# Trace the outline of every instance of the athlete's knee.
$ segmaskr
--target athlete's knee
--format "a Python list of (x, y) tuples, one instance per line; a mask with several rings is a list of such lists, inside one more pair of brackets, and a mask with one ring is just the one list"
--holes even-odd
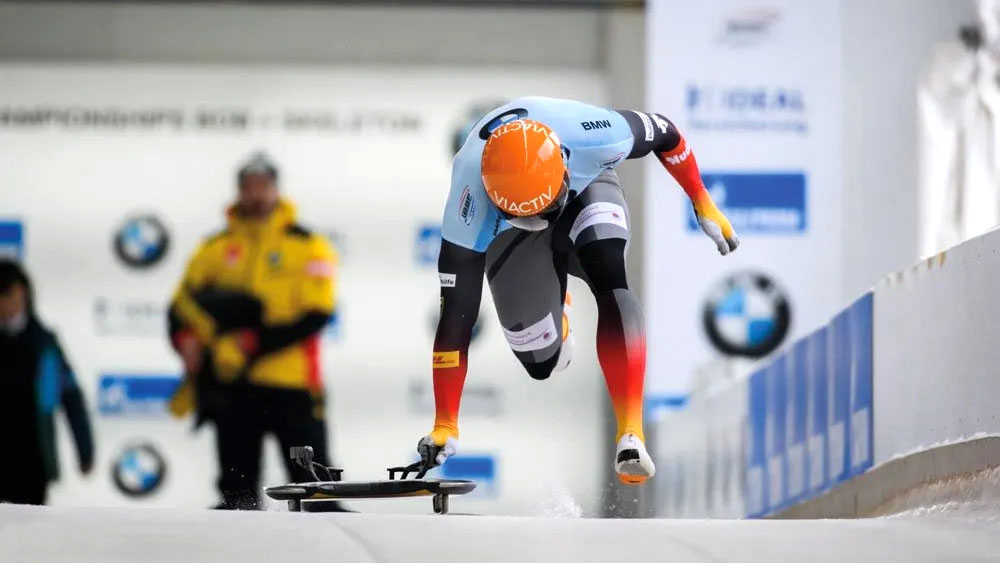
[(577, 256), (593, 290), (596, 293), (628, 288), (625, 252), (627, 241), (623, 239), (606, 239), (590, 242), (580, 247), (577, 251)]
[(558, 362), (560, 351), (557, 351), (552, 357), (547, 360), (535, 363), (523, 363), (524, 368), (533, 379), (540, 380), (546, 380), (551, 374)]

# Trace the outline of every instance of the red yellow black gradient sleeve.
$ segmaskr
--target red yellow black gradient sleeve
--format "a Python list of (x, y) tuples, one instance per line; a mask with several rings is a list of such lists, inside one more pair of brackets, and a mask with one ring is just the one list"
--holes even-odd
[(485, 268), (485, 254), (467, 249), (443, 240), (438, 265), (441, 284), (441, 313), (434, 341), (432, 362), (435, 405), (435, 417), (434, 428), (431, 434), (437, 445), (443, 445), (449, 437), (458, 438), (458, 416), (461, 398), (468, 366), (468, 352), (472, 331), (478, 316)]
[(639, 158), (654, 153), (660, 162), (682, 188), (690, 199), (697, 215), (712, 222), (718, 226), (725, 241), (732, 241), (729, 245), (733, 250), (738, 243), (730, 223), (716, 206), (704, 185), (695, 155), (686, 140), (673, 123), (661, 114), (640, 112), (629, 110), (616, 110), (628, 123), (634, 139), (633, 146), (628, 159)]
[(634, 138), (633, 147), (628, 157), (629, 159), (640, 158), (653, 153), (694, 203), (703, 198), (707, 193), (702, 181), (696, 160), (688, 144), (675, 125), (661, 114), (640, 112), (629, 110), (616, 110), (628, 123)]
[(655, 153), (659, 161), (686, 193), (692, 202), (696, 202), (708, 195), (703, 182), (695, 156), (683, 136), (678, 133), (679, 144), (669, 151)]

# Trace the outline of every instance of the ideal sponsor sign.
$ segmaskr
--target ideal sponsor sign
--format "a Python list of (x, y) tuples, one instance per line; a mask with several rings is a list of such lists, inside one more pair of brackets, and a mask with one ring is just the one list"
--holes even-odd
[[(776, 0), (758, 9), (736, 1), (695, 3), (664, 0), (650, 3), (647, 17), (650, 65), (669, 59), (671, 71), (650, 68), (646, 111), (663, 113), (676, 125), (697, 158), (706, 187), (741, 239), (741, 246), (733, 255), (720, 258), (696, 221), (689, 201), (657, 162), (647, 166), (645, 257), (646, 287), (658, 288), (647, 300), (648, 354), (647, 392), (659, 396), (680, 396), (690, 391), (695, 374), (738, 352), (719, 349), (700, 329), (703, 299), (716, 281), (743, 269), (764, 271), (786, 290), (791, 323), (786, 337), (795, 338), (801, 328), (822, 325), (841, 303), (841, 186), (840, 9), (838, 3)], [(684, 275), (678, 275), (677, 264), (684, 264)]]

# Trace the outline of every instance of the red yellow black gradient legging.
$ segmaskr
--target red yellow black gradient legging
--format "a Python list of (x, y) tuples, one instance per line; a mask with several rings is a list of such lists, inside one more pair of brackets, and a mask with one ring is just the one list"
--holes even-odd
[(608, 239), (591, 242), (578, 249), (577, 254), (597, 303), (598, 309), (597, 344), (598, 357), (606, 382), (617, 423), (616, 442), (623, 434), (630, 433), (644, 440), (642, 424), (643, 391), (646, 361), (646, 338), (642, 309), (635, 294), (628, 287), (625, 266), (625, 251), (626, 241), (622, 239)]
[(597, 331), (597, 352), (617, 421), (616, 442), (623, 434), (630, 433), (644, 440), (642, 425), (643, 390), (646, 359), (646, 344), (641, 311), (633, 294), (628, 289), (618, 289), (598, 297), (599, 317)]
[[(631, 432), (642, 439), (642, 405), (646, 355), (644, 323), (640, 303), (628, 286), (625, 265), (626, 239), (613, 238), (592, 241), (574, 249), (588, 284), (596, 299), (598, 309), (597, 352), (618, 424), (618, 437)], [(439, 266), (446, 272), (456, 272), (457, 287), (442, 289), (442, 319), (435, 339), (433, 362), (433, 381), (436, 410), (433, 436), (440, 445), (449, 437), (458, 437), (458, 412), (467, 369), (468, 345), (481, 294), (483, 275), (482, 255), (444, 242)], [(539, 373), (532, 373), (533, 377), (544, 379)], [(547, 362), (550, 369), (556, 362)]]
[[(458, 438), (458, 413), (468, 365), (467, 348), (458, 352), (434, 352), (433, 369), (433, 386), (435, 401), (435, 422), (432, 434), (437, 444), (441, 446), (448, 437)], [(447, 354), (457, 354), (453, 361), (447, 361)]]
[(451, 283), (441, 287), (440, 318), (435, 338), (433, 351), (433, 386), (436, 408), (434, 428), (432, 434), (436, 443), (441, 446), (448, 437), (458, 438), (458, 413), (467, 370), (469, 345), (473, 328), (479, 312), (485, 268), (485, 254), (466, 249), (447, 241), (443, 241), (439, 258), (439, 271), (454, 276)]

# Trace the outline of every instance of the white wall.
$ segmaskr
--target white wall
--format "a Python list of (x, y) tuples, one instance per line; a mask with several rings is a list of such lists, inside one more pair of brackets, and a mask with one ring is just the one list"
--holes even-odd
[(843, 298), (845, 302), (869, 288), (886, 273), (902, 268), (919, 258), (916, 93), (918, 77), (934, 44), (940, 41), (956, 40), (959, 25), (975, 21), (974, 0), (840, 0), (842, 4), (843, 117), (844, 248)]
[(890, 276), (877, 285), (874, 314), (875, 348), (875, 453), (876, 463), (885, 462), (897, 455), (939, 444), (971, 438), (978, 434), (1000, 434), (998, 407), (1000, 401), (1000, 348), (996, 344), (996, 335), (1000, 334), (1000, 293), (996, 290), (1000, 275), (1000, 230), (994, 230)]

